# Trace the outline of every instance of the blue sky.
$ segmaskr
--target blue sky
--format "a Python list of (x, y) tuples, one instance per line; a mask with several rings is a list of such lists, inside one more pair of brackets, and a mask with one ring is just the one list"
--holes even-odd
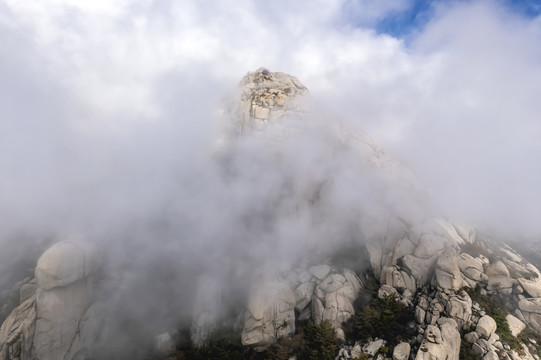
[[(434, 15), (434, 7), (437, 5), (446, 5), (455, 4), (458, 2), (466, 3), (469, 1), (463, 0), (411, 0), (405, 2), (405, 9), (399, 9), (394, 11), (390, 11), (384, 18), (376, 22), (374, 26), (377, 32), (388, 34), (395, 37), (402, 38), (408, 38), (413, 32), (421, 30)], [(541, 13), (541, 0), (502, 0), (495, 2), (502, 5), (511, 12), (518, 14), (527, 18), (533, 18), (538, 17)]]

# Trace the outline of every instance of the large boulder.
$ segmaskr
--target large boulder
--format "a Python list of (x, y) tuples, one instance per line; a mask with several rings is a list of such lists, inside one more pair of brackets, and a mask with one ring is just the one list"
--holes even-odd
[(94, 244), (88, 242), (67, 240), (59, 242), (55, 244), (45, 251), (38, 261), (35, 270), (35, 276), (40, 289), (47, 290), (57, 287), (62, 287), (83, 279), (89, 276), (96, 266), (96, 249)]
[(406, 360), (408, 359), (410, 354), (411, 348), (410, 344), (406, 342), (401, 342), (400, 344), (396, 345), (393, 351), (392, 358), (394, 360)]
[(328, 319), (337, 331), (337, 337), (344, 340), (344, 334), (341, 328), (343, 323), (351, 318), (354, 314), (354, 308), (353, 303), (357, 297), (358, 293), (361, 288), (361, 283), (358, 277), (351, 270), (344, 270), (343, 274), (337, 273), (332, 273), (325, 278), (316, 288), (312, 302), (312, 316), (316, 325)]
[(461, 288), (463, 284), (462, 277), (458, 263), (458, 256), (456, 251), (453, 247), (449, 247), (444, 249), (442, 253), (438, 258), (436, 262), (435, 271), (437, 285), (441, 288), (445, 290), (457, 290)]
[(248, 306), (245, 313), (244, 326), (241, 333), (241, 340), (243, 345), (257, 347), (255, 348), (262, 349), (276, 342), (280, 337), (291, 336), (295, 331), (295, 311), (296, 300), (294, 292), (284, 280), (271, 279), (262, 281), (253, 289), (248, 301)]
[(458, 260), (458, 265), (460, 270), (464, 275), (468, 279), (473, 281), (473, 284), (482, 280), (484, 272), (483, 262), (478, 258), (472, 256), (466, 253), (460, 253)]
[(461, 340), (459, 331), (458, 331), (456, 322), (454, 320), (446, 318), (440, 318), (438, 322), (438, 326), (434, 326), (429, 329), (428, 327), (415, 358), (417, 360), (458, 360), (459, 356)]
[(76, 240), (66, 240), (55, 244), (42, 254), (35, 269), (36, 282), (30, 281), (26, 287), (21, 289), (21, 298), (25, 301), (11, 313), (0, 329), (0, 358), (7, 360), (33, 360), (82, 359), (92, 353), (92, 346), (97, 338), (99, 332), (101, 312), (93, 304), (93, 275), (99, 263), (95, 247), (92, 243)]
[(517, 335), (525, 329), (526, 325), (520, 320), (516, 317), (510, 314), (509, 313), (506, 317), (507, 322), (512, 335), (516, 337)]
[(480, 336), (486, 339), (489, 339), (492, 334), (496, 331), (497, 327), (497, 325), (494, 319), (488, 315), (483, 315), (479, 320), (476, 327), (476, 332), (480, 334)]
[(462, 290), (450, 295), (446, 305), (446, 314), (457, 322), (458, 326), (461, 327), (465, 324), (469, 323), (472, 313), (472, 300), (466, 291)]

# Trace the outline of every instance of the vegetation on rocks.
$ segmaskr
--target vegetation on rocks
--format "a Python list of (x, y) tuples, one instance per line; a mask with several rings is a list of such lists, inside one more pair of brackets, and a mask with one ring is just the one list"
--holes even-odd
[(335, 330), (329, 321), (327, 319), (318, 325), (316, 325), (309, 321), (304, 329), (305, 333), (306, 346), (301, 359), (312, 360), (333, 360), (335, 357), (338, 349), (337, 344), (337, 340), (335, 334)]
[(390, 295), (381, 299), (376, 296), (369, 304), (356, 313), (354, 320), (354, 334), (357, 339), (366, 339), (376, 337), (387, 339), (390, 345), (394, 346), (402, 340), (406, 340), (415, 335), (415, 329), (408, 326), (414, 319), (414, 310), (400, 302), (396, 296)]
[[(505, 300), (499, 295), (486, 295), (480, 293), (479, 289), (466, 288), (466, 290), (472, 299), (478, 303), (482, 309), (495, 320), (497, 327), (496, 333), (500, 336), (501, 341), (508, 344), (513, 349), (520, 353), (523, 353), (523, 351), (520, 339), (513, 336), (506, 318), (507, 313), (505, 310)], [(466, 360), (469, 358), (465, 357), (464, 359)]]

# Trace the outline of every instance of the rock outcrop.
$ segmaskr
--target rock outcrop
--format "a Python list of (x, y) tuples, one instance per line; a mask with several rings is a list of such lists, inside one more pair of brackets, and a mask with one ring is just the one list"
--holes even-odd
[(298, 97), (305, 94), (309, 91), (296, 77), (280, 72), (271, 72), (263, 67), (254, 72), (248, 73), (241, 81), (241, 98), (235, 111), (236, 127), (237, 136), (251, 130), (260, 130), (270, 122), (278, 120), (288, 114), (294, 114), (300, 112), (302, 108), (297, 104)]
[(245, 313), (244, 327), (241, 334), (242, 343), (249, 346), (262, 347), (268, 346), (277, 341), (280, 337), (291, 336), (295, 330), (295, 315), (294, 310), (296, 301), (294, 292), (288, 284), (282, 280), (272, 280), (268, 281), (263, 281), (253, 290), (248, 302), (248, 307)]
[(0, 358), (26, 360), (34, 359), (45, 360), (70, 359), (83, 359), (91, 352), (91, 348), (97, 336), (100, 312), (96, 309), (92, 290), (93, 284), (93, 275), (96, 271), (98, 257), (94, 245), (87, 242), (66, 240), (54, 244), (39, 258), (35, 271), (35, 282), (31, 281), (21, 287), (21, 303), (8, 317), (0, 329)]
[[(425, 192), (410, 171), (391, 159), (367, 136), (338, 127), (326, 129), (339, 149), (355, 159), (355, 164), (373, 176), (382, 194), (374, 194), (383, 210), (355, 212), (350, 241), (368, 254), (368, 260), (359, 269), (335, 263), (330, 256), (307, 260), (305, 264), (277, 272), (264, 272), (253, 281), (243, 312), (234, 319), (242, 344), (258, 351), (264, 350), (282, 338), (289, 339), (297, 333), (296, 323), (310, 320), (316, 325), (328, 320), (342, 344), (337, 359), (351, 359), (365, 355), (373, 359), (392, 355), (393, 360), (458, 360), (461, 349), (482, 360), (539, 359), (540, 345), (533, 336), (523, 336), (526, 332), (541, 331), (541, 271), (502, 241), (493, 241), (464, 225), (428, 213), (416, 195)], [(102, 312), (94, 296), (94, 278), (100, 267), (96, 250), (91, 243), (67, 240), (56, 243), (40, 257), (35, 268), (35, 278), (23, 281), (18, 288), (18, 303), (0, 327), (0, 360), (16, 360), (91, 359), (93, 346), (100, 329)], [(305, 112), (300, 105), (302, 96), (307, 94), (307, 89), (296, 77), (262, 68), (245, 76), (241, 82), (240, 100), (228, 114), (233, 117), (233, 129), (228, 135), (234, 138), (256, 134), (279, 141), (292, 129), (287, 125), (288, 117), (302, 117)], [(360, 292), (373, 290), (364, 279), (371, 279), (376, 285), (373, 295), (383, 299), (396, 298), (415, 320), (407, 320), (411, 333), (391, 338), (352, 338), (344, 325), (354, 317)], [(196, 283), (190, 337), (194, 347), (202, 347), (222, 325), (222, 287), (214, 278), (202, 276)], [(325, 180), (304, 178), (299, 180), (303, 193), (293, 200), (296, 208), (313, 208), (325, 205), (325, 194), (320, 191)], [(155, 337), (156, 347), (164, 357), (175, 353), (174, 338), (166, 332)], [(325, 215), (312, 222), (325, 221)], [(383, 312), (382, 317), (397, 315)]]
[(275, 342), (281, 337), (289, 337), (295, 333), (295, 311), (305, 319), (311, 319), (317, 324), (327, 320), (332, 324), (339, 339), (346, 340), (341, 325), (355, 314), (353, 304), (362, 286), (360, 280), (355, 273), (347, 269), (340, 271), (333, 269), (328, 265), (324, 264), (304, 269), (297, 269), (292, 271), (287, 278), (278, 278), (273, 280), (259, 281), (249, 297), (241, 338), (244, 345), (251, 346), (262, 349)]

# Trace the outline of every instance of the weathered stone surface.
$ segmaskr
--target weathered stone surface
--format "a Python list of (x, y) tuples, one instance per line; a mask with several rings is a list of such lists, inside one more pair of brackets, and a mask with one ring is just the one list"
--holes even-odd
[(442, 338), (440, 330), (436, 325), (428, 325), (425, 331), (425, 339), (430, 342), (438, 344), (442, 344)]
[(436, 260), (436, 256), (427, 259), (423, 259), (416, 257), (412, 255), (407, 255), (402, 258), (402, 262), (404, 266), (408, 269), (415, 279), (418, 286), (423, 286), (429, 279), (429, 270)]
[(447, 315), (457, 321), (458, 326), (461, 327), (465, 324), (469, 322), (472, 314), (472, 301), (470, 297), (466, 292), (462, 290), (450, 296), (446, 306), (446, 311)]
[(308, 90), (296, 77), (280, 72), (271, 72), (261, 67), (257, 71), (248, 73), (241, 81), (242, 93), (238, 107), (233, 110), (237, 113), (237, 122), (235, 132), (239, 135), (248, 131), (260, 129), (266, 122), (284, 117), (288, 114), (299, 112), (300, 108), (295, 100), (300, 96), (306, 94)]
[(390, 296), (394, 296), (397, 298), (399, 298), (399, 294), (397, 290), (394, 288), (390, 286), (386, 285), (383, 285), (379, 288), (378, 293), (378, 298), (382, 299)]
[(316, 284), (312, 282), (303, 283), (296, 288), (294, 292), (295, 293), (296, 303), (295, 307), (298, 311), (302, 311), (310, 302), (314, 293), (315, 287), (316, 289)]
[(496, 331), (497, 326), (495, 320), (491, 317), (487, 315), (480, 317), (476, 327), (476, 332), (480, 334), (480, 336), (486, 339), (488, 339), (493, 332)]
[(331, 270), (331, 266), (324, 264), (323, 265), (313, 266), (308, 270), (313, 276), (320, 280), (321, 280), (325, 279)]
[(480, 334), (474, 331), (472, 332), (470, 332), (464, 335), (463, 340), (471, 344), (475, 343), (479, 338), (480, 336)]
[(373, 357), (379, 350), (381, 347), (385, 345), (385, 341), (382, 339), (377, 339), (369, 342), (365, 344), (362, 348), (363, 353)]
[(523, 288), (531, 297), (538, 298), (536, 297), (541, 297), (541, 280), (538, 278), (534, 280), (528, 280), (523, 278), (519, 278), (518, 280), (520, 284)]
[(494, 350), (491, 350), (487, 352), (482, 359), (485, 360), (499, 360), (499, 358), (497, 354)]
[(422, 324), (425, 322), (426, 312), (426, 311), (419, 306), (417, 306), (415, 310), (415, 317), (416, 321), (418, 324)]
[(38, 260), (35, 272), (37, 283), (40, 288), (46, 290), (56, 287), (62, 287), (88, 276), (94, 269), (96, 265), (95, 255), (96, 251), (95, 246), (91, 243), (80, 241), (73, 241), (67, 240), (56, 243), (47, 250)]
[(5, 320), (0, 329), (0, 359), (31, 359), (36, 316), (35, 296), (32, 296), (12, 311), (10, 315)]
[(518, 304), (519, 309), (522, 311), (533, 313), (541, 314), (541, 298), (525, 298), (521, 300), (520, 300)]
[(483, 263), (479, 258), (475, 258), (470, 255), (466, 253), (460, 253), (458, 260), (458, 265), (461, 272), (468, 278), (475, 281), (482, 281), (482, 275), (484, 272)]
[(284, 281), (276, 280), (262, 281), (250, 294), (248, 303), (248, 307), (245, 313), (244, 327), (241, 333), (241, 340), (244, 345), (248, 346), (265, 347), (273, 343), (279, 338), (283, 336), (289, 336), (293, 334), (295, 330), (295, 318), (294, 309), (296, 302), (295, 296), (293, 291)]
[(509, 272), (507, 268), (503, 262), (501, 261), (497, 261), (495, 262), (490, 264), (485, 271), (488, 276), (502, 276), (509, 277)]
[[(331, 273), (317, 286), (312, 299), (312, 314), (314, 322), (318, 324), (325, 320), (329, 320), (333, 326), (337, 331), (337, 336), (343, 340), (343, 331), (341, 331), (342, 323), (351, 318), (354, 314), (354, 309), (353, 304), (358, 294), (361, 284), (358, 278), (350, 271), (348, 275), (336, 274)], [(347, 270), (343, 273), (345, 274), (350, 270)]]
[(81, 358), (82, 354), (90, 356), (92, 345), (97, 338), (100, 321), (100, 313), (91, 306), (93, 302), (93, 283), (91, 277), (98, 264), (97, 254), (93, 244), (81, 241), (62, 241), (55, 244), (42, 254), (35, 269), (36, 281), (30, 281), (21, 287), (20, 298), (25, 301), (14, 310), (1, 327), (0, 344), (5, 359), (31, 360), (32, 359), (49, 360)]
[(75, 340), (78, 334), (79, 328), (79, 323), (84, 314), (91, 304), (91, 291), (83, 279), (63, 287), (56, 287), (48, 290), (39, 288), (37, 292), (37, 312), (38, 316), (35, 329), (34, 342), (35, 353), (40, 360), (50, 360), (63, 359), (71, 349), (72, 344)]
[(395, 346), (395, 347), (393, 351), (393, 355), (392, 356), (393, 360), (406, 360), (408, 359), (410, 354), (411, 348), (410, 344), (405, 342), (402, 342)]
[(526, 326), (523, 322), (516, 317), (510, 314), (509, 313), (506, 317), (510, 330), (512, 334), (512, 335), (516, 337)]
[[(438, 338), (434, 331), (430, 332), (426, 331), (424, 340), (422, 342), (416, 355), (416, 360), (458, 360), (459, 358), (460, 345), (461, 341), (456, 322), (451, 319), (440, 319), (440, 323), (438, 327), (440, 335)], [(442, 339), (439, 343), (427, 338), (427, 333), (430, 338), (437, 339)]]
[(351, 351), (351, 358), (354, 359), (360, 357), (363, 352), (362, 353), (361, 343), (358, 341), (356, 341)]
[(464, 241), (458, 234), (453, 226), (445, 220), (437, 218), (428, 218), (422, 223), (413, 227), (412, 228), (409, 237), (417, 246), (416, 251), (414, 255), (421, 258), (427, 258), (432, 256), (446, 247), (462, 244)]
[(450, 247), (442, 251), (442, 254), (438, 258), (436, 262), (436, 279), (438, 286), (444, 289), (453, 290), (457, 290), (461, 288), (463, 283), (461, 273), (458, 264), (458, 257), (455, 249)]

